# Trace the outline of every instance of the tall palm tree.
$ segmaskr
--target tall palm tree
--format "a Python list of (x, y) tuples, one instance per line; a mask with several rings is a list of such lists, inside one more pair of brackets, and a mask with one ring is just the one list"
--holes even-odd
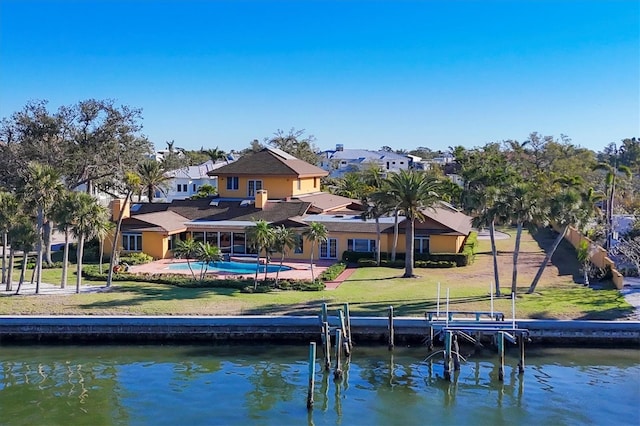
[(605, 248), (610, 250), (613, 231), (613, 224), (614, 206), (616, 191), (616, 187), (618, 183), (618, 178), (622, 176), (630, 179), (632, 175), (631, 170), (629, 167), (622, 165), (618, 165), (616, 159), (616, 164), (612, 165), (607, 163), (600, 163), (595, 166), (593, 170), (602, 170), (606, 172), (605, 177), (605, 190), (607, 198), (606, 214), (607, 228), (607, 237), (605, 243)]
[(36, 295), (39, 291), (41, 282), (43, 254), (44, 250), (43, 245), (43, 229), (45, 218), (49, 213), (54, 201), (63, 188), (60, 178), (60, 175), (53, 167), (35, 162), (30, 162), (27, 166), (23, 173), (24, 183), (21, 189), (24, 197), (31, 202), (32, 202), (36, 209), (37, 226), (36, 245), (36, 250), (37, 256), (35, 273), (36, 275)]
[(109, 269), (107, 272), (107, 281), (106, 286), (110, 288), (113, 278), (113, 270), (118, 258), (119, 239), (122, 223), (124, 216), (124, 212), (131, 200), (132, 196), (138, 189), (141, 185), (141, 180), (138, 174), (131, 172), (127, 172), (124, 177), (125, 197), (120, 208), (113, 237), (111, 255)]
[(515, 246), (513, 254), (513, 264), (511, 288), (511, 293), (516, 294), (517, 290), (518, 264), (521, 237), (523, 229), (526, 224), (533, 224), (544, 220), (545, 214), (543, 203), (534, 186), (529, 183), (516, 183), (510, 187), (503, 202), (509, 209), (508, 219), (516, 222), (516, 233)]
[(167, 182), (171, 181), (171, 177), (165, 175), (165, 171), (161, 164), (154, 160), (147, 160), (138, 165), (137, 171), (141, 181), (141, 187), (146, 194), (149, 202), (152, 204), (156, 190), (166, 194), (167, 186), (168, 188)]
[(287, 228), (282, 224), (274, 229), (274, 234), (273, 247), (276, 251), (281, 253), (280, 266), (276, 273), (275, 283), (278, 284), (280, 268), (281, 270), (283, 265), (287, 250), (295, 248), (297, 241), (297, 237), (295, 232), (291, 229)]
[(383, 191), (381, 192), (376, 192), (372, 193), (368, 196), (364, 196), (361, 201), (364, 209), (360, 216), (362, 220), (373, 219), (375, 220), (376, 228), (376, 265), (379, 266), (381, 259), (381, 241), (380, 218), (389, 213), (390, 205), (387, 201)]
[(182, 259), (186, 259), (189, 270), (190, 270), (194, 280), (196, 279), (195, 273), (192, 268), (191, 263), (191, 259), (196, 258), (198, 254), (198, 243), (190, 237), (185, 240), (178, 241), (173, 249), (173, 254), (175, 258)]
[(7, 254), (9, 232), (15, 224), (20, 212), (18, 200), (14, 194), (8, 192), (0, 191), (0, 232), (2, 232), (2, 248), (3, 252), (2, 263), (2, 279), (1, 284), (8, 284), (9, 280), (7, 277), (7, 270), (8, 252)]
[(527, 292), (529, 294), (533, 293), (546, 267), (566, 233), (570, 225), (579, 225), (585, 218), (583, 210), (584, 206), (580, 195), (576, 189), (572, 188), (564, 188), (549, 200), (549, 215), (550, 219), (559, 225), (561, 230), (546, 255), (533, 280)]
[(260, 264), (260, 255), (262, 250), (265, 249), (265, 255), (268, 256), (267, 252), (272, 243), (274, 238), (274, 234), (273, 230), (265, 220), (260, 219), (260, 220), (255, 221), (253, 226), (249, 226), (245, 228), (246, 236), (248, 244), (256, 249), (257, 253), (255, 279), (254, 277), (254, 289), (257, 288), (258, 275)]
[(425, 217), (422, 211), (432, 207), (438, 202), (439, 197), (437, 192), (439, 188), (438, 181), (427, 175), (414, 170), (402, 170), (398, 173), (394, 173), (387, 179), (389, 187), (389, 193), (399, 208), (404, 212), (406, 218), (405, 265), (405, 269), (404, 278), (414, 277), (413, 269), (414, 257), (414, 229), (416, 220), (424, 221)]
[(304, 237), (311, 242), (310, 262), (310, 266), (312, 277), (312, 281), (315, 281), (313, 266), (313, 262), (314, 250), (316, 244), (319, 243), (326, 242), (328, 238), (328, 232), (324, 224), (317, 222), (311, 222), (308, 227), (303, 233)]
[(85, 241), (92, 237), (96, 234), (96, 229), (100, 223), (106, 220), (108, 216), (108, 212), (106, 208), (97, 203), (97, 200), (90, 195), (85, 193), (79, 193), (76, 202), (75, 220), (72, 229), (73, 234), (77, 239), (77, 250), (76, 293), (80, 293), (80, 288), (82, 277), (83, 258)]
[(22, 267), (17, 289), (15, 294), (18, 294), (24, 281), (27, 267), (29, 253), (34, 247), (34, 242), (37, 238), (37, 234), (31, 221), (26, 217), (10, 230), (11, 249), (14, 254), (14, 250), (23, 252)]
[(499, 201), (501, 194), (500, 189), (494, 186), (473, 186), (465, 192), (465, 204), (470, 211), (474, 213), (474, 218), (472, 222), (473, 226), (481, 228), (487, 227), (489, 231), (493, 262), (494, 283), (495, 289), (495, 295), (499, 297), (501, 295), (499, 273), (498, 256), (495, 238), (495, 227), (496, 219), (499, 219), (501, 211)]
[(79, 196), (79, 193), (74, 191), (66, 191), (55, 201), (52, 211), (51, 218), (56, 225), (56, 229), (64, 234), (63, 263), (61, 281), (61, 288), (65, 288), (67, 283), (69, 250), (70, 242), (69, 238), (71, 233), (72, 228), (76, 219), (77, 200)]
[(95, 235), (98, 240), (99, 244), (99, 273), (102, 274), (103, 272), (103, 266), (104, 248), (107, 236), (111, 235), (115, 229), (115, 223), (111, 221), (109, 217), (106, 217), (105, 220), (96, 223)]

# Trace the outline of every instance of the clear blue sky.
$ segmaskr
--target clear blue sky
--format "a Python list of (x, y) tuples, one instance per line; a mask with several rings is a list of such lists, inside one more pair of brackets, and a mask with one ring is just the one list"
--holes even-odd
[(640, 136), (640, 2), (634, 0), (574, 1), (479, 1), (241, 1), (62, 1), (0, 0), (0, 118), (22, 108), (29, 99), (48, 99), (52, 108), (89, 98), (108, 99), (143, 109), (144, 132), (160, 149), (168, 139), (187, 149), (218, 146), (225, 150), (246, 148), (252, 139), (264, 139), (279, 129), (303, 129), (316, 136), (319, 148), (328, 149), (341, 142), (347, 148), (378, 148), (384, 145), (408, 150), (422, 145), (437, 150), (456, 145), (475, 146), (502, 139), (526, 139), (531, 130), (552, 136), (568, 135), (574, 143), (595, 150), (626, 137)]

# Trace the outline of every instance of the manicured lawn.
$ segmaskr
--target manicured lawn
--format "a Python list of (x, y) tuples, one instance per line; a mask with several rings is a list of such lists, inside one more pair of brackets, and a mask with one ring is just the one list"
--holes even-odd
[[(388, 268), (360, 268), (337, 289), (318, 292), (303, 292), (287, 291), (262, 294), (246, 294), (230, 289), (190, 289), (147, 283), (119, 282), (111, 291), (76, 295), (4, 296), (0, 298), (0, 314), (171, 315), (317, 315), (324, 301), (332, 308), (348, 301), (352, 315), (385, 315), (389, 306), (393, 306), (397, 315), (422, 316), (426, 310), (436, 310), (438, 282), (441, 289), (441, 310), (445, 311), (445, 297), (449, 289), (451, 310), (490, 310), (489, 290), (493, 279), (489, 242), (482, 240), (475, 264), (464, 268), (442, 269), (415, 269), (420, 278), (414, 279), (400, 278), (404, 270)], [(574, 250), (564, 242), (545, 272), (535, 294), (529, 295), (525, 293), (544, 255), (540, 245), (546, 246), (553, 237), (542, 232), (534, 238), (527, 233), (523, 237), (521, 248), (516, 316), (522, 318), (593, 319), (623, 319), (633, 309), (609, 283), (598, 283), (603, 289), (594, 290), (574, 283), (573, 279), (578, 273)], [(510, 294), (512, 252), (514, 242), (513, 238), (498, 241), (501, 283), (501, 291), (508, 296), (494, 300), (495, 310), (504, 312), (508, 318), (512, 316)], [(43, 281), (53, 283), (59, 283), (61, 269), (44, 270)], [(75, 275), (70, 273), (68, 286), (75, 286)]]

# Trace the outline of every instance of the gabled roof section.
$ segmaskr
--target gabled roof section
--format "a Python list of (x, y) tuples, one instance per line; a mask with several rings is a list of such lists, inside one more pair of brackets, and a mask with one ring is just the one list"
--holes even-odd
[(265, 148), (262, 150), (253, 154), (246, 155), (234, 162), (209, 172), (209, 176), (229, 175), (242, 176), (290, 176), (298, 178), (307, 177), (322, 177), (328, 175), (327, 171), (296, 158), (280, 150), (272, 148)]
[(454, 233), (466, 236), (471, 231), (472, 225), (472, 218), (459, 211), (449, 204), (441, 202), (432, 209), (423, 210), (423, 214), (430, 219), (442, 225), (447, 228), (451, 229)]
[(250, 221), (262, 219), (268, 222), (280, 222), (291, 218), (305, 215), (310, 206), (309, 202), (296, 200), (288, 201), (267, 201), (263, 209), (256, 208), (254, 204), (242, 205), (242, 200), (219, 199), (217, 207), (210, 205), (212, 198), (191, 200), (176, 200), (171, 203), (142, 203), (138, 212), (132, 214), (131, 218), (143, 220), (147, 222), (156, 217), (168, 218), (167, 214), (173, 214), (177, 217), (182, 218), (182, 223), (193, 221)]
[(345, 210), (352, 208), (358, 209), (361, 206), (360, 201), (325, 192), (319, 192), (311, 194), (301, 195), (295, 199), (311, 203), (311, 211), (315, 213), (320, 213), (339, 210)]
[(149, 213), (136, 215), (124, 220), (123, 223), (129, 231), (147, 231), (164, 232), (171, 234), (187, 231), (186, 223), (188, 220), (187, 218), (171, 211), (160, 211)]

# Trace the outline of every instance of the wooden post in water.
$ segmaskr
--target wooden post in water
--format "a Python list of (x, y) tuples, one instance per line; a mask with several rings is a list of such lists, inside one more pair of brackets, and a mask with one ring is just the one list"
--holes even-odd
[(342, 332), (339, 328), (336, 331), (336, 349), (335, 351), (336, 365), (334, 373), (334, 379), (338, 380), (342, 378), (343, 374), (341, 366), (341, 360)]
[(316, 343), (311, 341), (309, 349), (309, 380), (307, 400), (307, 407), (310, 411), (313, 407), (314, 401), (313, 394), (314, 396), (315, 376), (315, 369), (316, 347)]
[[(342, 310), (339, 310), (340, 329), (342, 333), (342, 337), (347, 335), (345, 321), (344, 314)], [(350, 355), (350, 348), (348, 344), (345, 339), (344, 345), (343, 343), (345, 354), (345, 356), (349, 357)]]
[(525, 359), (525, 337), (523, 333), (521, 333), (519, 337), (519, 342), (518, 340), (519, 346), (520, 360), (518, 366), (519, 375), (524, 373)]
[(499, 378), (498, 376), (499, 381), (503, 381), (504, 379), (504, 333), (502, 332), (498, 332), (497, 337), (498, 348), (499, 356)]
[(394, 310), (393, 306), (389, 306), (389, 311), (388, 318), (389, 322), (388, 326), (389, 330), (388, 349), (391, 351), (394, 347)]
[(445, 335), (444, 364), (444, 379), (449, 381), (451, 378), (451, 360), (452, 338), (452, 331), (446, 331)]
[(454, 371), (459, 371), (460, 369), (460, 360), (459, 349), (458, 338), (457, 334), (454, 334), (452, 338), (453, 339), (452, 344), (452, 349), (453, 361)]
[(429, 321), (429, 336), (428, 351), (431, 352), (433, 351), (434, 347), (434, 342), (433, 344), (434, 338), (434, 329), (432, 321)]
[(324, 322), (323, 325), (323, 337), (322, 335), (323, 345), (324, 367), (325, 371), (330, 371), (331, 366), (330, 355), (331, 342), (330, 339), (330, 328), (328, 322)]
[(322, 323), (328, 322), (328, 317), (327, 304), (325, 303), (322, 304), (321, 313), (321, 319)]
[(344, 307), (344, 311), (346, 319), (346, 329), (347, 335), (343, 337), (345, 337), (346, 343), (348, 343), (349, 349), (349, 351), (351, 351), (353, 347), (352, 337), (351, 330), (350, 313), (349, 308), (349, 304), (345, 302)]

